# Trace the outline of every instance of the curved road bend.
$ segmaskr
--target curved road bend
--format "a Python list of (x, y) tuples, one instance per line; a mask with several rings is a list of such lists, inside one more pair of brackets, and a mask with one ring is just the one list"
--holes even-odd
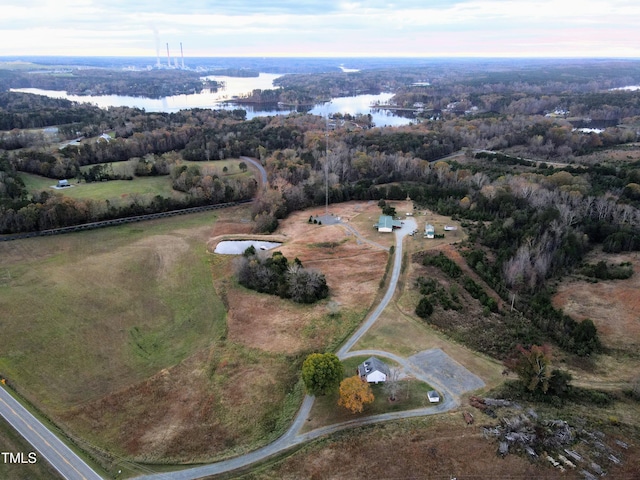
[(240, 156), (240, 160), (246, 161), (250, 163), (254, 166), (260, 171), (262, 188), (266, 188), (268, 184), (267, 173), (265, 169), (262, 165), (259, 160), (249, 157), (244, 156)]
[(0, 391), (0, 413), (12, 427), (30, 443), (39, 453), (65, 480), (100, 480), (101, 478), (98, 474), (46, 427), (29, 412), (2, 387)]

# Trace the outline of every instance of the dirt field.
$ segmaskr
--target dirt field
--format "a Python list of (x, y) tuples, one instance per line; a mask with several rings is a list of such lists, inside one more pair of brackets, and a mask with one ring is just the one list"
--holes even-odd
[(633, 276), (626, 280), (599, 281), (595, 284), (584, 280), (568, 279), (562, 282), (553, 300), (553, 305), (579, 321), (589, 317), (596, 325), (604, 345), (609, 347), (637, 351), (640, 343), (640, 257), (635, 253), (612, 255), (601, 254), (588, 258), (588, 263), (594, 263), (603, 259), (608, 263), (618, 264), (624, 262), (631, 262), (634, 270)]
[[(226, 292), (229, 308), (228, 323), (229, 339), (244, 345), (270, 352), (293, 354), (302, 351), (322, 349), (331, 338), (343, 335), (344, 329), (340, 328), (340, 323), (329, 319), (328, 301), (337, 302), (339, 312), (346, 315), (358, 314), (360, 319), (378, 293), (379, 285), (387, 263), (388, 253), (365, 242), (360, 242), (341, 225), (316, 225), (308, 223), (308, 218), (314, 211), (296, 212), (282, 222), (275, 234), (286, 239), (284, 245), (278, 248), (291, 262), (297, 256), (305, 267), (317, 269), (325, 275), (330, 291), (330, 299), (313, 306), (303, 306), (272, 296), (260, 294), (240, 287), (229, 287)], [(332, 207), (331, 212), (345, 220), (353, 218), (365, 211), (361, 204), (351, 202)], [(233, 259), (226, 259), (224, 268), (228, 269)]]

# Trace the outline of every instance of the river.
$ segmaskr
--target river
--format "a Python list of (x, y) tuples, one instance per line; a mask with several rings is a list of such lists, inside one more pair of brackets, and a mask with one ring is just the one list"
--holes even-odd
[(157, 99), (117, 95), (84, 96), (67, 94), (67, 92), (33, 88), (11, 89), (11, 91), (43, 95), (53, 98), (62, 98), (74, 101), (91, 103), (103, 108), (122, 106), (141, 108), (148, 112), (176, 112), (180, 110), (196, 108), (227, 109), (244, 109), (247, 113), (247, 119), (262, 116), (284, 115), (296, 111), (302, 111), (318, 115), (338, 113), (355, 115), (360, 114), (371, 114), (375, 126), (396, 126), (409, 124), (413, 119), (400, 116), (391, 111), (374, 109), (369, 106), (376, 103), (384, 104), (394, 95), (390, 93), (383, 93), (376, 95), (366, 94), (347, 97), (333, 98), (330, 102), (299, 110), (289, 107), (280, 107), (276, 105), (254, 105), (240, 104), (229, 102), (235, 97), (239, 97), (249, 93), (256, 89), (274, 89), (273, 81), (282, 75), (274, 74), (260, 73), (258, 77), (243, 78), (213, 75), (204, 78), (224, 82), (225, 87), (214, 92), (204, 89), (201, 93), (169, 96)]

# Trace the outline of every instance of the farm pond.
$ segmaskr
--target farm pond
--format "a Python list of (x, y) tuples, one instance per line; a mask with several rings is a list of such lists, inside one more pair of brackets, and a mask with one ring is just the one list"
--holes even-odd
[(248, 247), (253, 246), (258, 251), (262, 250), (263, 251), (275, 248), (281, 245), (281, 243), (273, 242), (250, 240), (231, 240), (227, 241), (222, 241), (215, 247), (214, 253), (238, 255), (243, 253)]

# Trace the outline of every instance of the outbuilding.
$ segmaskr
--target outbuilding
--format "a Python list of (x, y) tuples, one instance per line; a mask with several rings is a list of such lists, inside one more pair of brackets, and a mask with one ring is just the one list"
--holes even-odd
[(429, 239), (431, 239), (435, 238), (435, 229), (433, 225), (429, 224), (428, 223), (425, 227), (425, 237)]
[(377, 224), (373, 226), (378, 229), (378, 232), (385, 233), (391, 233), (394, 229), (401, 228), (402, 222), (395, 220), (390, 216), (386, 215), (381, 215)]
[(368, 382), (377, 384), (380, 382), (385, 382), (390, 374), (389, 367), (383, 362), (375, 357), (371, 357), (358, 366), (357, 370), (360, 377)]
[(68, 181), (69, 180), (64, 179), (63, 180), (59, 180), (57, 184), (57, 188), (60, 188), (69, 187), (70, 185)]

